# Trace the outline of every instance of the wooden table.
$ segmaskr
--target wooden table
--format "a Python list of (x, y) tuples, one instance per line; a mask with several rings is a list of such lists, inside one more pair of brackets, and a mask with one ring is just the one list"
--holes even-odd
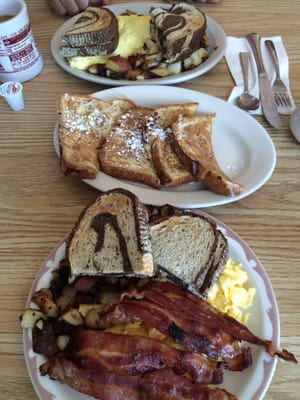
[[(33, 31), (45, 63), (42, 73), (32, 81), (24, 83), (25, 110), (17, 113), (10, 110), (4, 101), (0, 100), (0, 160), (1, 192), (0, 196), (1, 240), (0, 260), (1, 264), (0, 319), (0, 400), (33, 400), (36, 396), (25, 366), (19, 317), (22, 311), (33, 280), (44, 259), (61, 238), (70, 230), (83, 207), (96, 196), (97, 191), (82, 182), (65, 177), (61, 174), (52, 141), (59, 94), (66, 92), (74, 92), (88, 94), (106, 88), (76, 78), (63, 71), (54, 61), (50, 52), (50, 40), (53, 34), (66, 19), (52, 14), (42, 0), (27, 0)], [(263, 117), (255, 117), (270, 134), (277, 151), (277, 161), (274, 173), (268, 182), (254, 194), (238, 202), (205, 210), (228, 225), (246, 241), (259, 257), (272, 283), (279, 307), (281, 322), (281, 347), (289, 349), (300, 359), (300, 295), (299, 253), (300, 235), (300, 146), (291, 135), (289, 128), (289, 117), (282, 118), (282, 130), (276, 131), (266, 124)], [(300, 4), (298, 0), (249, 1), (225, 0), (219, 5), (204, 5), (202, 9), (220, 24), (228, 35), (241, 37), (254, 30), (263, 36), (281, 35), (290, 60), (290, 82), (296, 103), (300, 104), (300, 79), (299, 24)], [(269, 400), (284, 399), (298, 399), (300, 395), (299, 365), (279, 362), (271, 385), (265, 398)], [(202, 76), (178, 86), (197, 90), (226, 100), (233, 86), (224, 58), (214, 69)]]

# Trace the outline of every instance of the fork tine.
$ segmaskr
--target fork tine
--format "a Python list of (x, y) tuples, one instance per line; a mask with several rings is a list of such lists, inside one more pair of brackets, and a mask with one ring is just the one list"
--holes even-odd
[(287, 101), (286, 96), (285, 96), (281, 93), (276, 93), (278, 92), (274, 93), (276, 104), (283, 107), (285, 106), (289, 106), (288, 102)]

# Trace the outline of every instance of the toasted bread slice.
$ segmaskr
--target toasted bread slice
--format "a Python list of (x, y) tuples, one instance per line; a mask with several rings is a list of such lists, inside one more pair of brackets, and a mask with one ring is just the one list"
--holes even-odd
[(168, 127), (172, 128), (173, 123), (177, 121), (179, 116), (188, 116), (195, 115), (196, 111), (200, 104), (196, 102), (189, 102), (191, 103), (176, 104), (172, 104), (162, 105), (155, 108), (155, 114), (159, 118), (160, 122), (164, 128)]
[[(109, 9), (100, 7), (88, 7), (81, 15), (77, 21), (66, 31), (62, 37), (62, 39), (65, 44), (61, 49), (62, 55), (69, 57), (70, 55), (70, 49), (73, 49), (73, 55), (83, 55), (79, 53), (85, 47), (86, 53), (90, 48), (95, 50), (94, 47), (98, 47), (98, 55), (104, 55), (111, 54), (116, 48), (118, 44), (119, 34), (117, 17)], [(94, 51), (90, 54), (84, 54), (87, 55), (95, 55)]]
[(211, 114), (203, 115), (199, 114), (193, 116), (180, 118), (177, 122), (173, 124), (173, 129), (175, 149), (180, 158), (187, 166), (195, 176), (197, 180), (203, 182), (212, 190), (217, 193), (224, 195), (237, 195), (241, 193), (242, 189), (242, 185), (232, 180), (223, 172), (219, 166), (214, 154), (211, 138), (212, 126), (215, 115)]
[(143, 138), (145, 142), (151, 147), (156, 138), (160, 138), (163, 141), (166, 137), (166, 133), (170, 133), (172, 129), (172, 124), (176, 122), (179, 116), (185, 116), (194, 115), (199, 105), (198, 103), (186, 103), (182, 104), (171, 104), (163, 105), (155, 107), (149, 115), (147, 121), (143, 134)]
[(61, 96), (59, 104), (59, 126), (58, 130), (60, 150), (60, 163), (62, 172), (67, 175), (79, 178), (95, 178), (99, 170), (98, 149), (101, 145), (119, 117), (127, 110), (133, 107), (134, 103), (128, 99), (122, 98), (112, 100), (107, 102), (90, 96), (72, 94), (65, 94)]
[(219, 239), (216, 232), (216, 227), (214, 223), (204, 217), (190, 213), (178, 213), (154, 222), (151, 225), (152, 254), (154, 262), (158, 269), (160, 275), (168, 279), (184, 286), (197, 295), (201, 295), (200, 290), (204, 282), (206, 275), (214, 261), (214, 253)]
[(152, 159), (154, 166), (162, 184), (167, 187), (172, 187), (181, 185), (195, 180), (194, 176), (190, 173), (186, 167), (182, 164), (174, 150), (172, 143), (172, 136), (170, 136), (164, 140), (157, 137), (151, 147)]
[(116, 178), (125, 179), (144, 184), (149, 185), (160, 190), (160, 182), (148, 153), (144, 146), (143, 139), (143, 129), (147, 116), (152, 109), (140, 107), (136, 107), (124, 114), (117, 125), (108, 136), (103, 146), (99, 151), (99, 158), (102, 171)]
[(173, 187), (196, 180), (185, 166), (179, 159), (173, 148), (173, 136), (171, 128), (173, 123), (181, 116), (194, 115), (198, 107), (198, 103), (185, 103), (183, 104), (171, 104), (159, 106), (154, 109), (152, 114), (148, 119), (144, 133), (145, 146), (152, 159), (156, 171), (162, 184), (168, 187)]
[(162, 52), (165, 60), (169, 63), (177, 62), (185, 59), (191, 55), (196, 50), (205, 45), (205, 40), (204, 38), (207, 26), (206, 17), (200, 10), (192, 5), (185, 2), (173, 5), (170, 9), (155, 7), (150, 10), (151, 22), (150, 26), (152, 39), (154, 40)]
[(95, 201), (83, 211), (72, 231), (68, 241), (66, 254), (70, 265), (71, 275), (70, 281), (81, 275), (99, 276), (108, 274), (113, 275), (140, 276), (152, 276), (154, 272), (151, 248), (151, 242), (147, 210), (131, 192), (121, 189), (115, 189), (99, 195)]
[(224, 268), (228, 259), (228, 244), (227, 240), (221, 231), (216, 230), (217, 238), (217, 243), (216, 248), (214, 254), (212, 263), (209, 269), (207, 270), (201, 286), (199, 289), (199, 291), (202, 297), (207, 297), (209, 291), (212, 286), (216, 283)]

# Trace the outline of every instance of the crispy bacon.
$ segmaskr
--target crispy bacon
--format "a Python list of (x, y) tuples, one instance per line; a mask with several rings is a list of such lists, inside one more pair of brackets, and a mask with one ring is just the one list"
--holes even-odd
[(240, 347), (239, 343), (230, 336), (217, 329), (208, 328), (204, 325), (173, 312), (167, 308), (159, 306), (147, 300), (141, 300), (137, 301), (133, 300), (125, 301), (116, 305), (114, 309), (104, 314), (99, 316), (97, 323), (98, 328), (107, 328), (122, 323), (127, 322), (135, 318), (142, 320), (146, 325), (157, 330), (166, 336), (171, 337), (174, 341), (183, 345), (186, 350), (204, 353), (211, 359), (217, 359), (220, 357), (226, 360), (229, 370), (242, 370), (250, 366), (252, 362), (251, 353), (248, 349), (244, 349)]
[(174, 308), (180, 309), (185, 315), (194, 316), (195, 320), (206, 324), (211, 327), (219, 329), (225, 332), (238, 340), (247, 342), (265, 347), (266, 351), (273, 357), (276, 355), (286, 361), (297, 363), (295, 356), (284, 349), (280, 351), (280, 350), (273, 350), (271, 341), (261, 339), (250, 331), (247, 327), (226, 314), (220, 312), (202, 299), (195, 296), (184, 289), (168, 282), (158, 281), (153, 280), (148, 282), (147, 287), (158, 293), (163, 293), (169, 300), (172, 304)]
[(188, 379), (182, 376), (179, 376), (167, 371), (158, 371), (142, 376), (136, 376), (122, 375), (115, 372), (105, 373), (100, 374), (94, 371), (86, 370), (79, 368), (62, 354), (53, 357), (40, 367), (40, 371), (43, 376), (48, 374), (51, 379), (55, 379), (67, 384), (78, 391), (102, 400), (145, 400), (143, 399), (159, 400), (236, 400), (235, 396), (230, 394), (224, 390), (197, 383), (193, 383)]
[(77, 367), (73, 362), (69, 360), (62, 354), (53, 357), (40, 367), (40, 372), (42, 376), (48, 375), (52, 379), (57, 380), (68, 385), (79, 392), (89, 395), (102, 400), (142, 400), (139, 380), (137, 376), (130, 376), (120, 375), (116, 373), (100, 373), (93, 371), (85, 370)]
[(148, 395), (149, 400), (187, 400), (236, 400), (236, 397), (223, 389), (213, 388), (212, 387), (200, 384), (194, 384), (183, 377), (179, 377), (167, 371), (160, 372), (154, 372), (146, 375), (142, 381)]
[(207, 359), (200, 354), (179, 350), (153, 338), (140, 336), (130, 336), (86, 329), (77, 329), (73, 335), (69, 347), (72, 349), (68, 356), (81, 368), (96, 371), (103, 373), (116, 371), (132, 375), (141, 374), (156, 370), (171, 369), (177, 374), (182, 375), (189, 372), (195, 382), (210, 383), (218, 384), (223, 382), (223, 372), (226, 366), (224, 363), (219, 363)]

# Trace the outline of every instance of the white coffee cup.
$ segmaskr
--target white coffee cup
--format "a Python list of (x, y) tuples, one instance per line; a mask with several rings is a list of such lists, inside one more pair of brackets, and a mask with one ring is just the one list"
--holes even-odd
[(5, 82), (14, 80), (22, 82), (32, 79), (40, 73), (43, 67), (43, 59), (37, 47), (32, 33), (28, 15), (26, 3), (22, 0), (0, 0), (0, 82)]

